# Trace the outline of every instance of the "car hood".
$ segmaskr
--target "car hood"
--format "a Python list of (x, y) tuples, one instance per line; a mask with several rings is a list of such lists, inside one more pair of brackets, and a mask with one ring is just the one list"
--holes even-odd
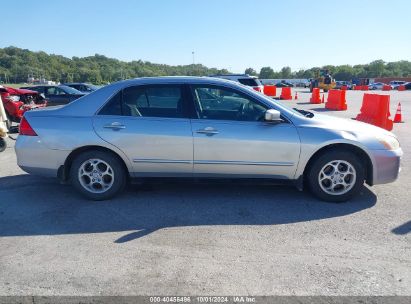
[(314, 117), (310, 118), (310, 125), (325, 128), (332, 130), (349, 132), (349, 133), (357, 135), (369, 135), (373, 136), (378, 135), (387, 135), (391, 136), (396, 137), (394, 134), (386, 130), (376, 126), (351, 119), (337, 118), (337, 117), (320, 114), (315, 113)]

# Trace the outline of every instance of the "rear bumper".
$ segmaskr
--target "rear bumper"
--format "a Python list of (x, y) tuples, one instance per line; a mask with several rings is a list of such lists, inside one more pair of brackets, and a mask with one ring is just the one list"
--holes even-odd
[(372, 150), (371, 154), (374, 160), (373, 181), (373, 185), (389, 183), (395, 181), (398, 177), (400, 170), (401, 170), (400, 163), (403, 152), (401, 148), (393, 151), (383, 150)]
[(58, 150), (49, 149), (41, 140), (38, 136), (23, 136), (19, 135), (15, 145), (15, 149), (17, 157), (17, 163), (20, 168), (26, 172), (32, 174), (47, 176), (57, 177), (58, 168), (63, 165), (70, 151)]

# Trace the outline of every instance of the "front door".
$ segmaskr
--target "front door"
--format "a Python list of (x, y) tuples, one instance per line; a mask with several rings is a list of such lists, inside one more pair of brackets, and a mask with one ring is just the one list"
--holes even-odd
[(194, 142), (194, 167), (193, 171), (195, 175), (204, 176), (217, 174), (221, 175), (247, 177), (269, 177), (290, 179), (294, 177), (300, 151), (300, 142), (298, 134), (294, 125), (287, 121), (280, 123), (264, 122), (264, 114), (267, 107), (251, 97), (241, 92), (223, 87), (197, 85), (190, 88), (195, 105), (197, 118), (192, 120), (192, 126)]
[(123, 89), (112, 98), (94, 119), (94, 127), (97, 133), (101, 138), (122, 150), (133, 163), (133, 169), (137, 176), (173, 176), (186, 175), (191, 176), (193, 164), (193, 143), (190, 120), (184, 115), (184, 87), (180, 85), (151, 85), (149, 86), (134, 86)]

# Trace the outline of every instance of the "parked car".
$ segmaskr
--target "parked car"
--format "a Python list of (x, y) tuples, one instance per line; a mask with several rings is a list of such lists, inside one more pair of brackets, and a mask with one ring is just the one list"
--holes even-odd
[(391, 85), (392, 89), (394, 89), (399, 88), (397, 87), (406, 83), (405, 81), (392, 81), (388, 84)]
[(225, 79), (237, 82), (250, 87), (259, 92), (263, 92), (264, 87), (260, 80), (257, 77), (248, 75), (249, 74), (227, 74), (225, 75), (220, 74), (216, 75), (211, 75), (208, 77), (213, 77)]
[(286, 180), (303, 190), (304, 185), (321, 200), (340, 202), (352, 198), (361, 188), (365, 180), (370, 185), (393, 182), (398, 176), (402, 152), (398, 140), (392, 133), (369, 124), (290, 108), (246, 86), (222, 79), (205, 77), (158, 77), (132, 79), (111, 84), (85, 96), (65, 106), (52, 109), (26, 112), (20, 126), (20, 132), (15, 147), (18, 165), (28, 173), (56, 176), (65, 182), (70, 182), (80, 193), (92, 200), (109, 199), (121, 192), (129, 179), (149, 177), (175, 177), (265, 178)]
[(295, 86), (291, 83), (284, 80), (282, 80), (282, 81), (276, 84), (275, 85), (275, 86), (280, 88), (285, 87), (293, 87)]
[(14, 122), (19, 123), (25, 112), (32, 109), (44, 107), (47, 105), (47, 100), (36, 91), (0, 86), (0, 93), (3, 104), (7, 117), (7, 128), (11, 128), (11, 123)]
[(295, 84), (296, 87), (308, 88), (310, 86), (310, 82), (307, 80), (305, 81), (300, 81)]
[(25, 89), (36, 91), (44, 95), (48, 102), (48, 106), (64, 105), (69, 103), (79, 98), (84, 96), (86, 94), (68, 86), (62, 85), (38, 85), (36, 86), (30, 86), (20, 88)]
[(63, 85), (71, 87), (83, 93), (90, 93), (98, 89), (100, 87), (91, 84), (83, 83), (64, 83)]
[(385, 85), (387, 85), (387, 84), (379, 82), (375, 83), (372, 83), (368, 85), (370, 91), (371, 90), (382, 90)]
[(408, 82), (404, 84), (405, 90), (411, 90), (411, 82)]
[(336, 84), (335, 89), (340, 89), (344, 86), (346, 86), (348, 90), (352, 89), (352, 84), (348, 81), (336, 81)]

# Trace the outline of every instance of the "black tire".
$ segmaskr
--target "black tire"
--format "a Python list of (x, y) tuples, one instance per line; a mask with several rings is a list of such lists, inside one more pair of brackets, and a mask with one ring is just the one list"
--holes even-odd
[(7, 148), (7, 144), (5, 138), (0, 138), (0, 152), (6, 151), (4, 150)]
[[(321, 200), (329, 202), (344, 202), (350, 199), (358, 193), (364, 184), (365, 174), (364, 168), (359, 158), (354, 153), (347, 151), (329, 150), (316, 158), (310, 166), (306, 176), (309, 188), (313, 195)], [(319, 177), (321, 171), (329, 162), (340, 160), (347, 162), (355, 169), (355, 182), (352, 182), (353, 185), (351, 189), (344, 193), (338, 194), (330, 194), (325, 191), (320, 184)], [(346, 177), (350, 180), (350, 174)], [(327, 178), (327, 182), (331, 182), (331, 180)], [(337, 178), (339, 178), (337, 174)]]
[[(127, 182), (127, 173), (121, 160), (117, 156), (112, 153), (100, 151), (87, 151), (77, 156), (72, 163), (70, 170), (70, 180), (73, 186), (84, 196), (88, 199), (97, 201), (110, 199), (112, 198), (124, 190)], [(101, 160), (110, 166), (112, 170), (113, 179), (111, 187), (103, 192), (97, 193), (92, 192), (88, 190), (83, 186), (81, 181), (79, 177), (79, 171), (81, 166), (90, 159), (96, 159)], [(103, 180), (104, 176), (100, 178)]]

